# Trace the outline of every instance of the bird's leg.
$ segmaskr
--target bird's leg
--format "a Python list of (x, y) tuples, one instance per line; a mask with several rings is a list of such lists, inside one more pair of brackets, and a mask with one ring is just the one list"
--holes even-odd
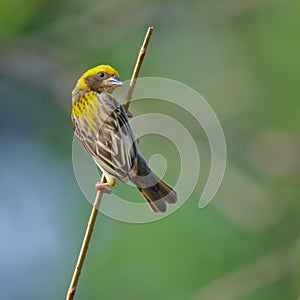
[(111, 194), (112, 192), (110, 188), (108, 188), (109, 184), (110, 183), (105, 183), (100, 182), (96, 183), (95, 187), (96, 191), (102, 191), (102, 192), (107, 194)]
[(108, 182), (102, 183), (104, 182), (100, 182), (96, 183), (95, 187), (96, 191), (102, 191), (103, 193), (110, 194), (112, 193), (111, 188), (110, 190), (109, 186), (114, 186), (115, 184), (115, 179), (109, 176), (106, 176), (106, 178)]
[(128, 118), (132, 118), (133, 116), (133, 115), (128, 109), (127, 114)]

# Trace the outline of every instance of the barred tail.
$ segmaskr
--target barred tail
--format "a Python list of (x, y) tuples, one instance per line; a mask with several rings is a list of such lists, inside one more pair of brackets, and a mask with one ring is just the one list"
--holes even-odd
[(152, 172), (147, 163), (142, 156), (139, 156), (137, 162), (138, 163), (137, 168), (137, 176), (130, 179), (137, 187), (154, 212), (166, 212), (167, 208), (167, 204), (173, 204), (177, 202), (177, 194), (168, 184), (161, 180)]
[(143, 188), (138, 188), (141, 193), (145, 199), (149, 204), (151, 208), (154, 212), (166, 212), (167, 208), (167, 204), (172, 204), (177, 202), (177, 193), (168, 185), (163, 181), (161, 180), (155, 185), (151, 187)]

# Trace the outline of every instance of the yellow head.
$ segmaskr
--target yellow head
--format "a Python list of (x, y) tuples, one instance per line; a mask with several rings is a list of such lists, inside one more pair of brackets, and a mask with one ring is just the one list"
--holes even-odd
[(85, 72), (80, 78), (77, 83), (77, 87), (94, 91), (99, 92), (112, 92), (116, 87), (124, 85), (119, 77), (119, 73), (113, 68), (109, 65), (100, 65), (90, 69)]

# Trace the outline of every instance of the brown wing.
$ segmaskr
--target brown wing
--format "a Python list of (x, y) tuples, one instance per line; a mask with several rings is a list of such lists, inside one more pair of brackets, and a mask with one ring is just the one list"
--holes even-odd
[(103, 93), (97, 94), (98, 106), (97, 111), (93, 108), (94, 113), (89, 112), (89, 106), (86, 107), (87, 112), (79, 117), (72, 115), (72, 122), (77, 136), (84, 147), (92, 156), (99, 167), (111, 175), (119, 179), (126, 178), (133, 166), (135, 158), (138, 154), (138, 150), (133, 131), (128, 121), (127, 115), (123, 107), (115, 99), (111, 94)]

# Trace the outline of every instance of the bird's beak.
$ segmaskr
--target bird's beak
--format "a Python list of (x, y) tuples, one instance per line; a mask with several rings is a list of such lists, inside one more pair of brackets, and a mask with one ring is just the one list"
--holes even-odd
[(109, 78), (103, 81), (103, 84), (104, 82), (105, 86), (110, 87), (114, 87), (123, 86), (123, 83), (120, 78), (115, 75), (114, 75)]

